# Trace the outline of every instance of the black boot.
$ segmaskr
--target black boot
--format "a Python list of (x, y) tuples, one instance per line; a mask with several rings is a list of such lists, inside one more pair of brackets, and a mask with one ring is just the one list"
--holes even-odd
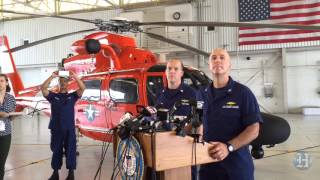
[(58, 170), (54, 170), (52, 174), (48, 180), (59, 180), (59, 175)]
[(75, 179), (74, 176), (74, 171), (73, 170), (69, 170), (68, 177), (67, 175), (66, 180), (74, 180)]

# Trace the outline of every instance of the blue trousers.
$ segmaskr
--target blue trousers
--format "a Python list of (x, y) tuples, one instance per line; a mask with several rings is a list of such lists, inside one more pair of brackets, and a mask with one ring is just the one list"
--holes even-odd
[(229, 175), (228, 175), (226, 170), (225, 169), (218, 166), (216, 166), (213, 164), (205, 164), (200, 166), (199, 177), (200, 180), (233, 180), (229, 178)]
[(76, 139), (75, 130), (73, 129), (69, 129), (65, 130), (53, 129), (55, 130), (51, 130), (51, 142), (50, 146), (51, 150), (53, 153), (52, 157), (51, 164), (52, 169), (56, 170), (61, 169), (62, 163), (63, 153), (65, 150), (66, 160), (66, 165), (67, 169), (72, 170), (76, 169)]

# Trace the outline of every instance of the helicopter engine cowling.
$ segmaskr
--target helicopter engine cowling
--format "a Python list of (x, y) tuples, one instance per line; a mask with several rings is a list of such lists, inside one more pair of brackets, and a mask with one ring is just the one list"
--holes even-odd
[(101, 44), (98, 40), (92, 39), (87, 39), (85, 42), (85, 50), (87, 53), (88, 54), (97, 54), (101, 52), (104, 57), (110, 59), (112, 65), (111, 65), (110, 69), (115, 69), (117, 70), (122, 69), (121, 63), (119, 58), (113, 47), (109, 45), (103, 44)]
[(75, 52), (82, 55), (85, 54), (87, 54), (86, 47), (85, 49), (85, 44), (86, 40), (84, 39), (80, 39), (82, 40), (79, 40), (73, 43), (71, 49)]

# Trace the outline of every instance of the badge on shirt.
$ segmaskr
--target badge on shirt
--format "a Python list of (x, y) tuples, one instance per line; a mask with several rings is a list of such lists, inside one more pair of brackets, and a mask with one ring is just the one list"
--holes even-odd
[(236, 102), (230, 101), (228, 102), (224, 105), (221, 107), (224, 109), (239, 109), (239, 107)]
[(5, 131), (5, 125), (4, 121), (0, 120), (0, 131)]

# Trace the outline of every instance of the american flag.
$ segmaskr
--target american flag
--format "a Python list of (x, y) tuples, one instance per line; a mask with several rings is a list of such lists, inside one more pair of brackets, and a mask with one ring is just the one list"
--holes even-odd
[[(252, 21), (254, 22), (276, 24), (275, 23), (291, 24), (310, 25), (320, 25), (320, 0), (238, 0), (239, 4), (239, 22), (245, 22)], [(273, 44), (294, 42), (313, 41), (320, 40), (320, 31), (307, 30), (285, 29), (261, 28), (239, 28), (239, 45)]]

